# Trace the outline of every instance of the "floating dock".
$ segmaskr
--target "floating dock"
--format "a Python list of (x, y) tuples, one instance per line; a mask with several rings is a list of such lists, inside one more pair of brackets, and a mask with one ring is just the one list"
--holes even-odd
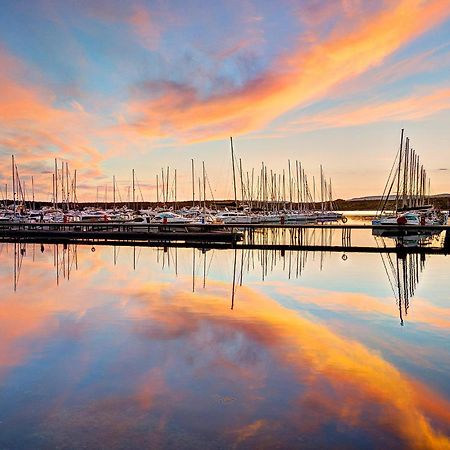
[(86, 240), (99, 239), (111, 241), (142, 241), (165, 242), (201, 242), (206, 243), (213, 242), (234, 243), (242, 239), (242, 233), (235, 230), (227, 230), (219, 227), (213, 230), (205, 230), (196, 226), (182, 227), (178, 226), (145, 224), (134, 225), (115, 223), (0, 223), (0, 238), (19, 238), (23, 240), (34, 240), (38, 239), (51, 240)]
[[(78, 243), (104, 245), (171, 246), (209, 248), (233, 248), (288, 251), (293, 250), (351, 252), (402, 252), (450, 254), (450, 226), (446, 225), (425, 226), (411, 225), (320, 224), (136, 224), (112, 222), (72, 223), (27, 223), (5, 222), (0, 224), (0, 240), (7, 242), (17, 241), (28, 242)], [(375, 234), (379, 231), (386, 230), (397, 237), (421, 236), (427, 233), (447, 232), (440, 247), (412, 246), (401, 245), (384, 247), (356, 246), (351, 244), (351, 230), (368, 230)], [(335, 230), (342, 233), (342, 245), (326, 244), (315, 244), (302, 239), (301, 233), (308, 230)], [(289, 242), (258, 242), (254, 238), (259, 231), (263, 232), (271, 230), (277, 231), (281, 229), (298, 230), (300, 234)]]

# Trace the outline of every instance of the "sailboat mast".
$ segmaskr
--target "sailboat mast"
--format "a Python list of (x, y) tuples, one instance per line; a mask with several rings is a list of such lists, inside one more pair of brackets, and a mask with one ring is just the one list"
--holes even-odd
[(300, 207), (300, 187), (299, 168), (299, 163), (296, 159), (296, 172), (297, 190), (297, 211), (299, 211)]
[(135, 171), (136, 170), (132, 169), (132, 198), (133, 210), (137, 209), (135, 207)]
[(158, 206), (160, 201), (159, 194), (159, 177), (157, 173), (156, 176), (156, 182), (157, 198), (157, 206)]
[(177, 170), (175, 167), (174, 172), (174, 200), (175, 204), (174, 206), (176, 211), (177, 209)]
[(14, 216), (16, 213), (16, 188), (15, 169), (15, 164), (14, 155), (12, 155), (12, 178), (13, 196), (13, 206)]
[(288, 173), (289, 191), (289, 195), (290, 209), (292, 212), (292, 187), (291, 170), (291, 166), (289, 158), (288, 160)]
[(34, 182), (34, 178), (35, 177), (31, 176), (32, 193), (32, 200), (33, 205), (32, 207), (34, 211), (35, 209), (35, 199)]
[(206, 181), (205, 168), (205, 164), (203, 160), (202, 162), (202, 166), (203, 184), (203, 212), (204, 216), (206, 212)]
[(234, 194), (235, 206), (236, 210), (238, 206), (237, 199), (237, 195), (236, 180), (235, 167), (234, 150), (233, 145), (233, 141), (232, 137), (230, 137), (231, 152), (232, 164), (233, 182)]
[(400, 182), (402, 166), (403, 152), (404, 129), (402, 129), (401, 132), (401, 137), (399, 155), (399, 161), (397, 179), (397, 183), (396, 204), (396, 212), (398, 209), (399, 204), (400, 186)]
[(115, 212), (116, 208), (116, 188), (115, 175), (113, 175), (113, 209)]
[(55, 158), (55, 175), (54, 173), (55, 181), (55, 209), (58, 208), (58, 171), (57, 162), (57, 158)]
[(240, 175), (241, 193), (241, 201), (244, 202), (244, 186), (243, 182), (242, 165), (242, 161), (240, 157), (239, 160), (239, 167)]
[(409, 165), (409, 139), (407, 136), (406, 140), (405, 149), (404, 161), (403, 180), (403, 189), (402, 202), (402, 206), (404, 209), (407, 203), (406, 200), (408, 177), (407, 177)]
[(192, 207), (195, 207), (195, 174), (194, 161), (195, 160), (191, 159), (191, 166), (192, 184)]
[(77, 171), (75, 168), (74, 173), (74, 202), (76, 205), (77, 208), (78, 206), (77, 189)]

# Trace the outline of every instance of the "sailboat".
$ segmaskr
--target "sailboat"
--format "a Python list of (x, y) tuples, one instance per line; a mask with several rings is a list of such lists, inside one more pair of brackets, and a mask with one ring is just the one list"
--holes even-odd
[[(372, 225), (414, 225), (429, 226), (446, 224), (448, 220), (448, 212), (443, 212), (428, 203), (430, 196), (430, 184), (426, 171), (420, 161), (420, 157), (410, 145), (410, 139), (404, 136), (404, 129), (402, 129), (399, 149), (397, 153), (382, 195), (376, 218), (372, 221)], [(392, 212), (387, 211), (389, 201), (394, 206)]]

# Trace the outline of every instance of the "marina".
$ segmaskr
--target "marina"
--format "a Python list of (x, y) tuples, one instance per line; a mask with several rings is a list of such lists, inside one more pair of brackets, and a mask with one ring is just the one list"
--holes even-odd
[[(410, 237), (423, 238), (428, 236), (444, 234), (443, 245), (443, 251), (450, 251), (450, 225), (419, 226), (415, 225), (397, 225), (363, 224), (359, 223), (346, 225), (330, 224), (315, 224), (301, 225), (285, 224), (281, 225), (257, 224), (237, 224), (232, 226), (221, 224), (205, 224), (195, 225), (185, 224), (135, 225), (116, 223), (91, 223), (87, 224), (69, 223), (54, 223), (50, 224), (36, 223), (13, 223), (0, 223), (0, 239), (13, 238), (36, 241), (40, 239), (48, 241), (55, 240), (65, 240), (69, 242), (79, 240), (85, 240), (112, 242), (132, 241), (165, 242), (201, 242), (206, 246), (220, 242), (227, 242), (238, 247), (240, 241), (244, 239), (246, 245), (253, 245), (255, 233), (262, 230), (287, 230), (295, 233), (290, 236), (296, 236), (281, 244), (285, 249), (294, 248), (302, 243), (307, 231), (335, 231), (341, 235), (342, 242), (347, 242), (347, 247), (350, 247), (352, 230), (369, 230), (375, 235), (382, 231), (384, 235), (394, 237), (398, 239)], [(403, 242), (397, 242), (397, 247), (403, 247)]]
[(450, 0), (248, 0), (242, 1), (148, 0), (1, 0), (0, 9), (0, 450), (450, 450)]

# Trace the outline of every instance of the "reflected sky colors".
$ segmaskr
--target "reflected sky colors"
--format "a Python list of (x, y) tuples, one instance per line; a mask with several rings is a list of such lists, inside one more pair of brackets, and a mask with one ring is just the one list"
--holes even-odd
[(123, 191), (130, 183), (131, 168), (135, 168), (146, 201), (156, 199), (155, 174), (168, 165), (178, 169), (179, 198), (190, 198), (190, 158), (205, 162), (216, 199), (232, 195), (228, 136), (235, 136), (237, 154), (244, 160), (244, 168), (259, 167), (262, 161), (275, 171), (283, 169), (288, 158), (301, 160), (309, 173), (318, 175), (319, 164), (324, 164), (327, 175), (333, 177), (337, 197), (380, 194), (398, 145), (400, 129), (404, 126), (431, 177), (433, 193), (448, 192), (450, 95), (449, 73), (450, 65), (450, 0), (398, 0), (382, 1), (342, 0), (233, 0), (229, 1), (89, 0), (0, 0), (0, 8), (0, 150), (0, 184), (5, 185), (9, 171), (9, 156), (15, 152), (22, 177), (34, 174), (36, 190), (45, 201), (50, 198), (53, 157), (68, 160), (79, 175), (79, 196), (94, 200), (97, 186), (111, 185), (113, 173)]
[[(75, 247), (28, 245), (23, 251), (19, 245), (1, 244), (0, 251), (1, 304), (0, 313), (0, 448), (76, 448), (138, 448), (416, 448), (450, 449), (450, 387), (448, 380), (450, 357), (447, 347), (450, 321), (445, 256), (427, 256), (401, 326), (398, 307), (379, 254), (352, 254), (344, 261), (340, 254), (302, 253), (296, 270), (296, 252), (291, 257), (291, 274), (287, 266), (289, 255), (227, 250), (206, 251), (183, 249), (122, 248), (81, 246)], [(233, 268), (236, 262), (233, 295)]]

